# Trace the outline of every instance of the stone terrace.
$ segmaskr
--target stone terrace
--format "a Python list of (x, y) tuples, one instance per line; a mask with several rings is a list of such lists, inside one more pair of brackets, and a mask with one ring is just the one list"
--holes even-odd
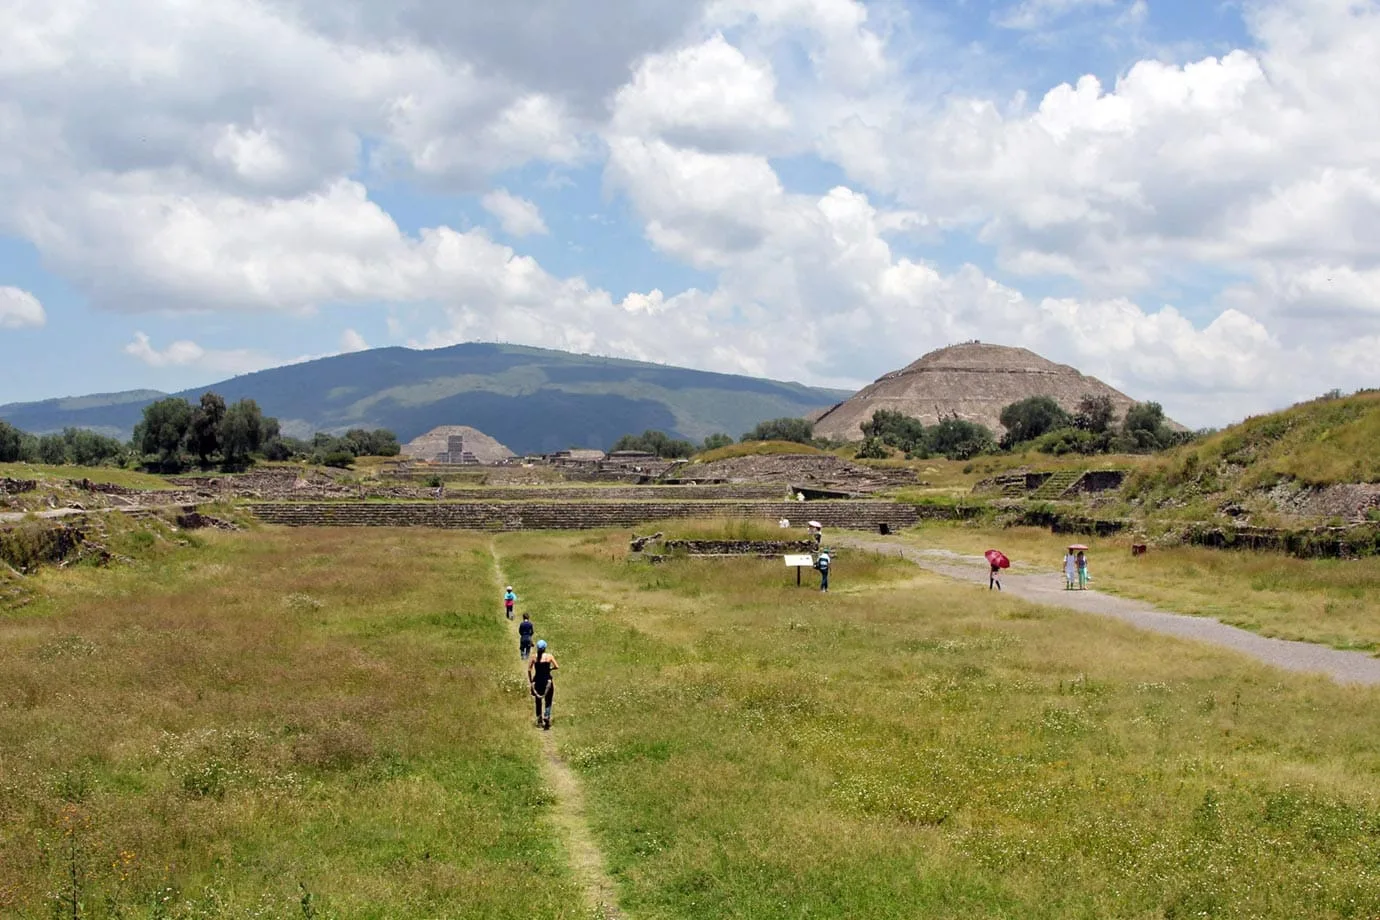
[(920, 518), (915, 506), (885, 501), (770, 502), (764, 501), (717, 502), (701, 501), (657, 502), (444, 502), (397, 503), (267, 502), (249, 505), (255, 516), (268, 523), (292, 526), (338, 526), (425, 527), (473, 530), (570, 530), (627, 527), (667, 519), (708, 518), (740, 518), (775, 521), (786, 517), (797, 525), (811, 519), (820, 521), (826, 528), (888, 532), (915, 525)]

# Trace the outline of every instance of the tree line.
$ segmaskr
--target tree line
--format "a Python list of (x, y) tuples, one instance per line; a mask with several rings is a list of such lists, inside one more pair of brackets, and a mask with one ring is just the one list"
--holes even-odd
[[(1109, 396), (1088, 394), (1081, 398), (1074, 412), (1068, 412), (1049, 396), (1030, 397), (1005, 406), (999, 418), (1006, 432), (999, 439), (988, 427), (953, 415), (927, 426), (919, 419), (894, 410), (880, 409), (860, 425), (864, 440), (856, 456), (861, 459), (885, 459), (899, 452), (911, 460), (938, 457), (961, 461), (996, 452), (1032, 450), (1055, 455), (1154, 452), (1189, 440), (1196, 435), (1176, 430), (1169, 426), (1160, 403), (1149, 402), (1133, 404), (1119, 422)], [(733, 438), (723, 433), (711, 435), (698, 444), (655, 430), (621, 436), (611, 450), (642, 450), (666, 459), (683, 459), (735, 443)], [(790, 441), (829, 450), (843, 444), (813, 437), (813, 422), (799, 418), (780, 418), (762, 422), (740, 437), (739, 444), (754, 441)]]
[(296, 459), (345, 468), (358, 456), (396, 456), (401, 448), (394, 433), (385, 429), (352, 429), (341, 435), (317, 433), (309, 441), (283, 435), (278, 419), (264, 415), (254, 399), (242, 399), (230, 405), (218, 393), (207, 391), (195, 405), (180, 397), (168, 397), (146, 405), (128, 443), (84, 429), (67, 428), (60, 434), (31, 435), (0, 419), (0, 461), (52, 464), (140, 466), (165, 472), (180, 472), (194, 465), (204, 469), (243, 470), (259, 459), (282, 461)]

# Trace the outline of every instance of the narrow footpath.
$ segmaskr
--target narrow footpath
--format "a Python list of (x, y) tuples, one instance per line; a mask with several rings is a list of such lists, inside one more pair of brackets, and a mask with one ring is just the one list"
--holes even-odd
[[(565, 842), (577, 883), (585, 893), (592, 916), (601, 920), (617, 920), (623, 916), (617, 906), (615, 886), (605, 870), (603, 856), (589, 828), (583, 794), (575, 774), (559, 755), (552, 731), (534, 730), (541, 738), (543, 774), (556, 796), (553, 818)], [(511, 642), (509, 648), (517, 669), (526, 682), (527, 666), (518, 655), (518, 618), (509, 623)], [(491, 544), (490, 551), (493, 561), (497, 597), (509, 582), (502, 568), (501, 560), (496, 547)], [(535, 725), (530, 697), (524, 700), (525, 725)], [(561, 700), (558, 692), (554, 709), (553, 725), (559, 723)], [(520, 617), (521, 596), (516, 617)], [(555, 652), (559, 660), (559, 648)]]
[[(1017, 574), (1007, 570), (1001, 579), (1005, 593), (1040, 604), (1113, 618), (1149, 631), (1204, 642), (1239, 652), (1259, 661), (1291, 671), (1324, 674), (1341, 683), (1380, 686), (1380, 659), (1364, 652), (1338, 650), (1311, 643), (1265, 637), (1211, 618), (1170, 613), (1139, 601), (1109, 595), (1093, 590), (1065, 591), (1062, 574)], [(983, 557), (964, 555), (945, 550), (923, 549), (898, 543), (853, 537), (834, 538), (833, 543), (900, 556), (927, 571), (987, 587), (989, 565)]]

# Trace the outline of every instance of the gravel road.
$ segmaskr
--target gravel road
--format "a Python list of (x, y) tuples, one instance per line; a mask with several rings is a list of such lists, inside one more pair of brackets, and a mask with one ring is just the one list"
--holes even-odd
[[(1269, 638), (1208, 618), (1166, 612), (1139, 601), (1109, 595), (1093, 590), (1065, 591), (1062, 571), (1045, 574), (1017, 574), (1007, 569), (1001, 580), (1005, 593), (1037, 603), (1114, 618), (1149, 631), (1204, 642), (1236, 651), (1265, 663), (1291, 671), (1326, 674), (1340, 683), (1380, 685), (1380, 659), (1363, 652), (1337, 650), (1311, 643)], [(945, 550), (923, 549), (890, 542), (834, 537), (835, 543), (901, 556), (928, 571), (987, 587), (989, 564), (980, 556), (968, 556)]]

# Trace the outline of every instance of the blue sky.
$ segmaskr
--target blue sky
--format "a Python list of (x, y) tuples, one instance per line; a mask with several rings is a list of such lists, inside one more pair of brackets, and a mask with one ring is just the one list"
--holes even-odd
[(1095, 374), (1193, 424), (1220, 424), (1330, 389), (1376, 385), (1370, 353), (1379, 340), (1375, 165), (1362, 154), (1378, 129), (1365, 87), (1375, 84), (1380, 16), (1374, 4), (1335, 0), (970, 0), (940, 3), (917, 0), (615, 0), (579, 13), (554, 0), (523, 5), (355, 0), (214, 0), (169, 18), (166, 0), (134, 0), (118, 12), (60, 0), (0, 10), (0, 27), (18, 49), (0, 75), (0, 240), (0, 403), (132, 388), (181, 389), (267, 366), (366, 347), (510, 341), (839, 386), (860, 385), (933, 349), (972, 336), (1027, 347)]

